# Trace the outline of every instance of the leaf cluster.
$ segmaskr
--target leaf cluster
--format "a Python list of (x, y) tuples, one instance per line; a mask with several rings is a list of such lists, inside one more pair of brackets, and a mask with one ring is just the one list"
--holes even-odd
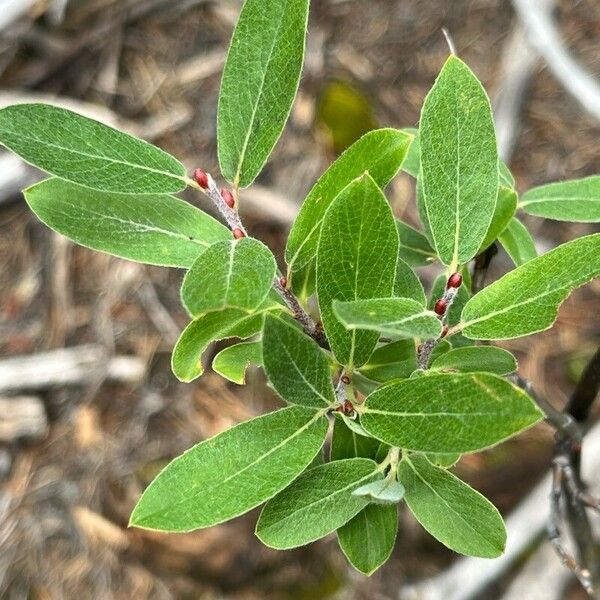
[[(283, 274), (270, 249), (257, 239), (243, 236), (173, 194), (189, 187), (211, 194), (211, 190), (188, 176), (180, 162), (154, 146), (70, 111), (44, 104), (13, 105), (0, 110), (0, 143), (52, 176), (24, 191), (29, 206), (43, 223), (82, 245), (134, 261), (185, 269), (180, 297), (191, 319), (172, 352), (173, 373), (189, 383), (204, 373), (203, 352), (216, 339), (238, 340), (215, 356), (211, 367), (232, 382), (243, 386), (248, 367), (260, 368), (286, 407), (243, 423), (197, 445), (169, 463), (145, 491), (130, 516), (134, 526), (163, 531), (186, 531), (216, 525), (265, 503), (255, 533), (267, 546), (282, 549), (304, 545), (336, 531), (344, 555), (359, 571), (370, 575), (390, 557), (397, 536), (399, 508), (405, 504), (429, 533), (455, 552), (489, 558), (502, 554), (507, 538), (502, 518), (493, 505), (449, 470), (463, 454), (487, 449), (537, 423), (543, 416), (530, 397), (510, 380), (518, 365), (508, 350), (478, 342), (526, 336), (551, 327), (569, 292), (600, 274), (600, 233), (575, 239), (538, 257), (534, 242), (520, 218), (521, 213), (552, 219), (592, 222), (600, 221), (600, 176), (550, 184), (518, 194), (511, 172), (498, 158), (492, 112), (486, 92), (469, 67), (456, 56), (449, 57), (425, 100), (418, 129), (379, 128), (364, 135), (334, 161), (310, 190), (288, 236)], [(235, 202), (243, 201), (240, 190), (254, 182), (274, 147), (291, 109), (302, 69), (309, 0), (246, 0), (234, 33), (223, 76), (217, 118), (218, 152), (222, 175), (232, 185)], [(468, 264), (495, 242), (504, 246), (516, 268), (481, 291), (472, 291)], [(401, 169), (416, 179), (420, 229), (396, 219), (384, 190)], [(427, 295), (416, 268), (435, 264), (441, 273)]]

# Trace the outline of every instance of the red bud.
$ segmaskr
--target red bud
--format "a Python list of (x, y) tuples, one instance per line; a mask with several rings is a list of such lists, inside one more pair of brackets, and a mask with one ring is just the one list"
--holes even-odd
[(453, 288), (458, 288), (461, 286), (462, 282), (462, 276), (459, 272), (454, 272), (448, 279), (446, 289)]
[(224, 188), (221, 190), (221, 194), (224, 200), (228, 207), (233, 208), (235, 204), (235, 200), (232, 194), (228, 189)]
[(448, 303), (447, 302), (444, 298), (441, 298), (435, 303), (434, 310), (435, 313), (441, 316), (445, 314), (447, 307)]
[(239, 228), (235, 228), (232, 230), (233, 236), (236, 239), (240, 239), (244, 237), (245, 237), (245, 233), (240, 229)]
[(195, 170), (193, 176), (195, 180), (202, 189), (207, 189), (209, 185), (208, 176), (206, 172), (199, 168)]
[(449, 328), (450, 327), (446, 324), (444, 324), (441, 331), (440, 338), (444, 338), (448, 334)]
[(342, 375), (341, 380), (344, 384), (348, 385), (351, 382), (350, 377), (349, 377), (346, 375)]
[(282, 276), (281, 278), (280, 276), (279, 282), (282, 288), (287, 288), (287, 284), (288, 282), (286, 277)]

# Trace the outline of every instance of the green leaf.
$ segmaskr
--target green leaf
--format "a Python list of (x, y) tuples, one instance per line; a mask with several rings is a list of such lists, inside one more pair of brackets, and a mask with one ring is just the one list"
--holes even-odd
[(250, 342), (239, 343), (228, 347), (219, 352), (214, 358), (212, 365), (213, 370), (225, 378), (234, 383), (241, 385), (245, 385), (245, 374), (248, 367), (252, 365), (258, 366), (262, 364), (262, 345), (261, 341), (254, 341)]
[(519, 219), (513, 217), (503, 232), (499, 235), (498, 239), (516, 266), (524, 264), (530, 260), (537, 257), (537, 252), (534, 241), (527, 229)]
[(301, 304), (304, 305), (307, 301), (316, 291), (316, 265), (314, 260), (300, 269), (290, 274), (289, 285)]
[(514, 189), (515, 185), (515, 181), (514, 177), (512, 173), (506, 164), (502, 160), (499, 163), (499, 182), (500, 186), (504, 186), (505, 188)]
[(420, 119), (421, 170), (423, 199), (435, 246), (442, 261), (454, 269), (476, 255), (484, 239), (494, 212), (499, 181), (497, 148), (491, 108), (487, 94), (471, 70), (457, 56), (451, 56), (446, 62), (432, 89), (425, 99)]
[(444, 468), (448, 468), (452, 467), (459, 461), (461, 457), (461, 453), (426, 453), (425, 455), (427, 458), (433, 465)]
[(327, 419), (320, 413), (302, 407), (289, 407), (242, 423), (193, 447), (167, 465), (145, 491), (135, 507), (130, 519), (130, 525), (153, 530), (184, 532), (211, 526), (241, 515), (269, 499), (292, 482), (312, 461), (324, 442), (327, 431)]
[(288, 549), (308, 544), (334, 531), (346, 523), (366, 506), (369, 501), (364, 498), (353, 496), (352, 492), (362, 484), (381, 475), (374, 461), (362, 458), (355, 458), (327, 463), (308, 470), (299, 477), (287, 488), (266, 504), (257, 522), (256, 535), (267, 546), (278, 549)]
[(352, 495), (366, 497), (371, 502), (382, 504), (396, 504), (402, 500), (405, 490), (401, 483), (393, 479), (378, 480), (364, 485), (356, 489)]
[(499, 189), (495, 210), (489, 228), (478, 252), (479, 254), (489, 247), (499, 236), (505, 230), (512, 218), (517, 208), (517, 195), (515, 191), (501, 186)]
[(427, 301), (423, 286), (420, 280), (411, 268), (402, 258), (398, 258), (396, 268), (396, 277), (393, 292), (394, 296), (402, 298), (408, 298), (413, 300), (425, 307)]
[(414, 136), (405, 160), (402, 166), (402, 170), (417, 179), (420, 168), (420, 150), (419, 133), (417, 128), (403, 128), (402, 131), (410, 135)]
[(466, 374), (434, 374), (391, 383), (375, 391), (367, 398), (361, 418), (361, 424), (369, 433), (388, 444), (415, 451), (439, 453), (472, 452), (492, 446), (537, 423), (544, 416), (525, 392), (498, 376), (486, 373)]
[(273, 387), (282, 398), (290, 403), (314, 407), (332, 406), (335, 402), (335, 396), (328, 359), (316, 342), (294, 326), (277, 317), (266, 315), (263, 336), (263, 361), (265, 373)]
[(528, 214), (561, 221), (594, 222), (600, 222), (600, 176), (597, 175), (576, 180), (571, 180), (553, 183), (534, 188), (526, 192), (522, 197), (519, 207)]
[(224, 177), (235, 185), (246, 187), (252, 183), (261, 170), (280, 136), (288, 117), (298, 88), (303, 63), (309, 4), (308, 0), (245, 0), (231, 43), (222, 78), (217, 117), (217, 131), (219, 163)]
[(181, 289), (182, 300), (191, 316), (196, 317), (211, 311), (233, 308), (251, 311), (257, 308), (265, 299), (271, 288), (277, 266), (271, 251), (259, 241), (253, 238), (244, 237), (238, 240), (228, 240), (215, 243), (198, 257), (185, 277)]
[(155, 265), (189, 268), (199, 254), (216, 241), (230, 239), (230, 231), (210, 216), (178, 198), (168, 195), (144, 195), (138, 196), (93, 190), (59, 179), (49, 179), (25, 189), (24, 196), (31, 209), (42, 222), (52, 229), (84, 246), (128, 259)]
[(297, 270), (310, 262), (316, 256), (320, 228), (327, 209), (339, 194), (356, 179), (368, 171), (376, 184), (383, 189), (396, 174), (406, 156), (412, 137), (396, 129), (379, 129), (367, 133), (343, 153), (325, 172), (310, 191), (290, 232), (286, 248), (286, 261), (290, 270)]
[(112, 192), (140, 194), (161, 194), (179, 191), (186, 187), (186, 170), (180, 162), (155, 146), (96, 121), (65, 109), (45, 104), (19, 104), (0, 109), (0, 143), (23, 158), (27, 162), (53, 175), (89, 188)]
[(417, 366), (415, 344), (413, 339), (402, 339), (377, 348), (373, 353), (368, 361), (361, 367), (360, 372), (368, 378), (374, 381), (383, 382), (397, 378), (408, 378)]
[(348, 330), (363, 329), (379, 332), (383, 334), (423, 338), (438, 337), (441, 332), (441, 324), (437, 316), (431, 311), (427, 310), (419, 303), (413, 300), (405, 298), (375, 298), (375, 299), (346, 302), (334, 301), (333, 306), (334, 312), (338, 319)]
[(399, 476), (406, 489), (405, 499), (414, 516), (429, 533), (444, 545), (458, 553), (485, 558), (494, 558), (503, 554), (506, 543), (506, 530), (501, 516), (496, 508), (484, 497), (445, 469), (434, 466), (423, 456), (412, 456), (400, 463)]
[(428, 369), (436, 371), (480, 372), (484, 371), (494, 373), (498, 375), (505, 375), (516, 371), (517, 367), (517, 363), (515, 358), (511, 353), (504, 349), (492, 346), (468, 346), (470, 347), (455, 348), (433, 360)]
[(396, 218), (396, 223), (400, 240), (399, 257), (412, 267), (428, 265), (437, 260), (437, 255), (431, 246), (426, 236), (409, 225)]
[[(414, 136), (414, 138), (405, 161), (402, 166), (402, 170), (415, 178), (419, 177), (420, 165), (420, 144), (419, 140), (418, 129), (408, 127), (401, 130)], [(499, 184), (507, 188), (514, 189), (515, 185), (515, 180), (513, 175), (507, 165), (503, 161), (499, 161)]]
[(493, 283), (471, 298), (463, 310), (461, 327), (465, 336), (476, 339), (509, 339), (527, 335), (550, 328), (556, 319), (559, 307), (573, 289), (581, 286), (600, 274), (600, 233), (573, 240), (525, 263)]
[(351, 367), (362, 365), (367, 361), (378, 340), (377, 333), (366, 331), (348, 331), (337, 319), (333, 312), (332, 304), (334, 300), (348, 301), (391, 295), (393, 291), (398, 251), (398, 240), (397, 231), (390, 207), (376, 183), (369, 175), (365, 174), (345, 188), (330, 206), (323, 220), (317, 255), (317, 294), (323, 325), (333, 352), (338, 362)]
[(375, 460), (380, 446), (380, 441), (370, 437), (366, 437), (351, 430), (341, 416), (336, 415), (333, 431), (331, 446), (330, 457), (331, 461), (336, 461), (349, 458), (369, 458)]
[(190, 322), (181, 335), (174, 348), (172, 356), (172, 369), (177, 378), (184, 382), (190, 382), (203, 374), (204, 368), (202, 362), (202, 355), (210, 343), (219, 340), (234, 337), (243, 339), (253, 336), (262, 329), (265, 310), (276, 310), (278, 306), (268, 299), (262, 307), (253, 315), (239, 309), (229, 309), (211, 312)]
[(385, 505), (369, 504), (346, 524), (337, 530), (338, 539), (340, 547), (350, 563), (359, 571), (368, 576), (372, 574), (389, 559), (395, 544), (398, 526), (397, 506), (393, 505)]

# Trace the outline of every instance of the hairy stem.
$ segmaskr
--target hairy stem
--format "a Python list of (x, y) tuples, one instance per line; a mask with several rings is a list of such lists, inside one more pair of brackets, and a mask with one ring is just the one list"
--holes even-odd
[[(282, 284), (279, 278), (275, 277), (273, 281), (273, 287), (291, 311), (294, 317), (301, 325), (306, 333), (316, 341), (322, 348), (329, 349), (329, 345), (323, 330), (302, 307), (298, 299), (288, 287)], [(234, 188), (235, 205), (231, 208), (225, 201), (222, 194), (211, 175), (207, 173), (207, 187), (202, 187), (193, 179), (188, 180), (188, 184), (203, 193), (211, 200), (225, 220), (232, 232), (240, 231), (243, 236), (247, 236), (247, 231), (244, 226), (237, 209), (238, 199), (238, 189)]]

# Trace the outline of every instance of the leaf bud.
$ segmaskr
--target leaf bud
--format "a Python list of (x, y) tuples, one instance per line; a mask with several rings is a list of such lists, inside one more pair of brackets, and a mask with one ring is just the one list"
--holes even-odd
[(202, 189), (207, 189), (209, 185), (208, 174), (200, 168), (196, 168), (193, 174), (194, 179)]

